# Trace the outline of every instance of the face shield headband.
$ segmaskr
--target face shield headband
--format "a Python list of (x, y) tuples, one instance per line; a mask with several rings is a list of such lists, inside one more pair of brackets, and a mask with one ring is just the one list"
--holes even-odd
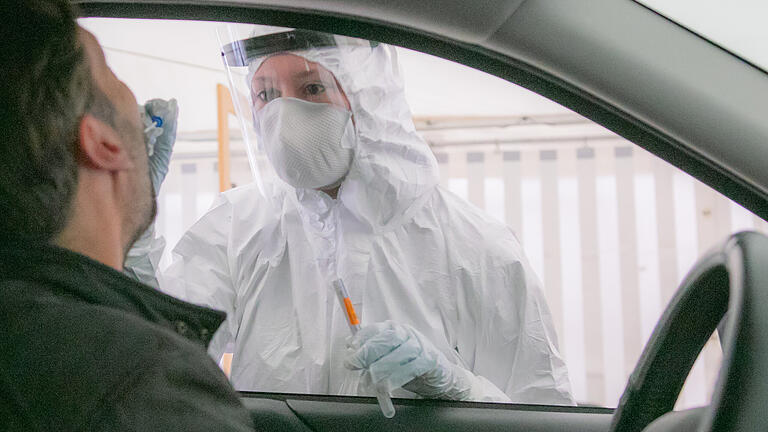
[(321, 48), (330, 48), (346, 46), (353, 47), (366, 47), (373, 48), (378, 46), (378, 42), (344, 37), (338, 37), (334, 35), (306, 30), (297, 29), (290, 31), (259, 36), (232, 42), (222, 47), (222, 55), (226, 65), (237, 67), (247, 67), (252, 60), (282, 52), (303, 51)]
[(325, 188), (339, 183), (350, 168), (355, 140), (355, 134), (348, 100), (325, 60), (330, 59), (332, 65), (336, 65), (341, 54), (353, 52), (361, 48), (369, 52), (379, 43), (305, 30), (292, 30), (260, 36), (241, 38), (221, 45), (221, 54), (228, 71), (233, 94), (239, 95), (239, 105), (235, 103), (241, 122), (250, 118), (255, 140), (247, 139), (248, 130), (243, 129), (250, 160), (258, 184), (264, 170), (256, 168), (259, 160), (268, 160), (273, 172), (285, 182), (297, 188), (308, 189)]

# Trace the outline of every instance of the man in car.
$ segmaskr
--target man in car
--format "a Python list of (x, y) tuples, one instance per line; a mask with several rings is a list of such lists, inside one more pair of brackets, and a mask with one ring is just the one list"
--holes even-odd
[(0, 125), (2, 132), (0, 166), (0, 342), (0, 430), (80, 430), (251, 431), (250, 417), (221, 371), (204, 350), (224, 318), (222, 313), (176, 300), (121, 274), (125, 253), (152, 220), (156, 212), (145, 144), (134, 94), (111, 72), (96, 39), (77, 25), (67, 0), (6, 0), (0, 8), (2, 49), (0, 53)]
[[(221, 47), (234, 84), (245, 88), (233, 92), (237, 101), (248, 100), (247, 112), (240, 113), (253, 127), (259, 142), (250, 142), (252, 152), (265, 156), (278, 179), (258, 178), (256, 183), (224, 193), (176, 245), (174, 263), (159, 279), (161, 289), (189, 301), (227, 311), (229, 319), (216, 336), (210, 351), (218, 359), (229, 342), (234, 346), (231, 380), (239, 390), (325, 394), (371, 395), (375, 389), (393, 391), (393, 396), (554, 404), (573, 404), (566, 367), (559, 353), (551, 319), (541, 287), (510, 229), (438, 185), (437, 160), (413, 127), (394, 48), (374, 42), (310, 31), (279, 29), (265, 35), (255, 26), (251, 37)], [(349, 342), (350, 330), (334, 289), (343, 282), (363, 327)], [(157, 273), (146, 248), (132, 251), (134, 273), (140, 277)]]

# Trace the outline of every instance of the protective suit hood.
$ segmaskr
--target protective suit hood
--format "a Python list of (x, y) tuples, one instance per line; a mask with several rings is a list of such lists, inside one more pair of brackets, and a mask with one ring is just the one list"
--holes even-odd
[[(289, 52), (326, 67), (334, 76), (349, 102), (356, 135), (353, 159), (349, 172), (342, 183), (337, 197), (340, 203), (375, 232), (381, 232), (399, 225), (413, 215), (438, 182), (439, 177), (436, 159), (427, 145), (416, 132), (406, 98), (395, 47), (379, 44), (373, 46), (340, 44), (335, 47), (311, 49)], [(329, 196), (316, 190), (297, 189), (284, 185), (292, 190), (306, 215), (320, 215), (333, 203)], [(262, 62), (254, 62), (249, 65), (251, 74), (259, 68)]]

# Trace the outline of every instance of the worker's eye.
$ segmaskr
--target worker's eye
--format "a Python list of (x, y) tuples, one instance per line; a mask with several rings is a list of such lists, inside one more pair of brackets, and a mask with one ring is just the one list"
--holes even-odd
[(266, 103), (271, 101), (279, 97), (280, 97), (280, 91), (274, 88), (267, 88), (256, 93), (256, 99), (261, 102)]
[(305, 86), (305, 91), (307, 95), (312, 96), (316, 96), (321, 94), (325, 92), (325, 90), (326, 90), (324, 85), (315, 83), (312, 83)]

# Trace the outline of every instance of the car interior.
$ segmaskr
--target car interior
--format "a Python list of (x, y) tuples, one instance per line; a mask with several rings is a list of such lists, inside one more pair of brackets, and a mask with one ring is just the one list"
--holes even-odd
[[(82, 17), (167, 19), (249, 23), (308, 29), (374, 40), (430, 54), (494, 75), (545, 97), (598, 124), (687, 173), (764, 220), (768, 213), (768, 153), (764, 148), (768, 140), (768, 72), (638, 2), (627, 0), (494, 0), (472, 3), (459, 0), (411, 1), (333, 0), (319, 3), (307, 0), (272, 0), (126, 1), (74, 0)], [(242, 392), (242, 401), (253, 417), (255, 429), (294, 431), (388, 430), (625, 431), (762, 430), (768, 425), (760, 409), (768, 399), (768, 382), (760, 378), (768, 365), (768, 345), (759, 338), (768, 331), (768, 274), (761, 264), (768, 259), (768, 237), (750, 232), (731, 235), (697, 260), (671, 298), (631, 374), (617, 407), (559, 406), (395, 399), (396, 417), (383, 418), (375, 398), (365, 397)], [(714, 332), (719, 332), (723, 361), (709, 405), (675, 412), (675, 405), (697, 357)]]

